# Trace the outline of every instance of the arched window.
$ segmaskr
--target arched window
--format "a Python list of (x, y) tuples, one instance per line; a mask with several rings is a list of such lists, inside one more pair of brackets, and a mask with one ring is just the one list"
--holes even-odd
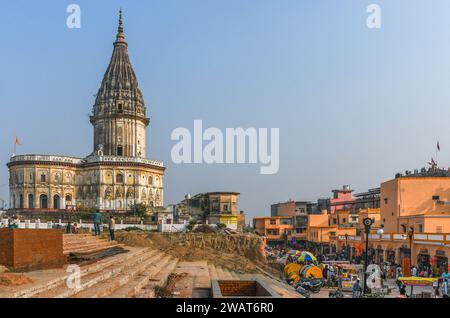
[(121, 103), (119, 103), (118, 106), (118, 113), (123, 113), (123, 107)]
[(116, 183), (123, 183), (123, 175), (119, 173), (119, 174), (116, 175)]
[(153, 177), (151, 176), (149, 176), (148, 180), (148, 184), (151, 185), (153, 185)]
[(28, 197), (28, 208), (33, 209), (34, 207), (34, 198), (33, 194), (29, 194)]
[(117, 156), (123, 156), (123, 147), (122, 146), (118, 146), (117, 149)]
[(14, 194), (12, 196), (12, 208), (15, 209), (16, 207), (16, 198)]
[(43, 194), (41, 195), (40, 196), (40, 208), (43, 209), (47, 209), (48, 207), (48, 199), (47, 195)]
[(53, 208), (56, 209), (60, 209), (60, 199), (59, 195), (54, 195), (53, 200)]
[(41, 180), (41, 182), (46, 182), (46, 175), (43, 173), (42, 173), (40, 178)]
[(21, 193), (19, 196), (19, 209), (23, 209), (24, 205), (23, 207), (24, 203), (23, 196)]

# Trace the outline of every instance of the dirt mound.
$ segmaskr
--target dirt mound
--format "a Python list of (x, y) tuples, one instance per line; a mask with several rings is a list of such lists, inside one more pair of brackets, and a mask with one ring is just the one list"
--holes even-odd
[(121, 231), (117, 233), (117, 241), (126, 245), (132, 246), (147, 247), (158, 249), (183, 261), (205, 261), (238, 272), (257, 272), (257, 266), (267, 268), (267, 264), (265, 258), (261, 252), (262, 241), (258, 236), (250, 234), (235, 234), (192, 232), (194, 233), (129, 233)]
[(22, 274), (13, 274), (7, 273), (9, 274), (1, 274), (0, 277), (0, 285), (3, 286), (17, 286), (29, 284), (33, 283), (32, 279)]

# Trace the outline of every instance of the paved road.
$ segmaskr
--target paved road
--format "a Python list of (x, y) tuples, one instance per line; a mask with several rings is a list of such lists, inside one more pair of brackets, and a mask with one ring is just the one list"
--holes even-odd
[[(385, 296), (385, 298), (395, 298), (399, 296), (399, 291), (395, 283), (395, 279), (389, 279), (386, 284), (390, 287), (393, 288), (390, 294)], [(321, 288), (320, 292), (318, 293), (311, 293), (310, 299), (311, 298), (327, 298), (329, 297), (329, 293), (331, 289), (325, 288)], [(430, 286), (415, 286), (413, 289), (413, 293), (416, 294), (420, 294), (423, 292), (431, 292), (433, 296), (433, 288)], [(344, 298), (351, 298), (352, 296), (351, 292), (346, 292), (348, 293), (344, 293)], [(411, 288), (407, 286), (406, 290), (408, 295), (410, 294)]]

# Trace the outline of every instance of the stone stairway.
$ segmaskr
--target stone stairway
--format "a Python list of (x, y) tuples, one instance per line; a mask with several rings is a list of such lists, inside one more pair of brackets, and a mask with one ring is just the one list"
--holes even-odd
[[(32, 285), (21, 288), (13, 289), (10, 294), (5, 289), (5, 295), (14, 298), (89, 298), (112, 297), (116, 298), (135, 297), (155, 297), (155, 287), (164, 285), (168, 277), (179, 263), (177, 259), (158, 250), (139, 247), (126, 247), (116, 242), (94, 236), (90, 234), (64, 234), (63, 239), (63, 253), (70, 259), (75, 258), (79, 267), (80, 278), (78, 287), (68, 287), (68, 280), (73, 283), (74, 272), (66, 271), (66, 268), (44, 271), (39, 271), (28, 273), (35, 281)], [(120, 248), (118, 253), (115, 249)], [(1, 295), (4, 290), (0, 290)]]
[(78, 253), (87, 254), (99, 252), (105, 250), (109, 248), (122, 246), (115, 241), (111, 241), (107, 239), (103, 239), (97, 236), (90, 234), (64, 234), (63, 239), (63, 252), (66, 256), (71, 253)]
[[(156, 249), (137, 247), (125, 247), (117, 243), (88, 234), (64, 235), (64, 253), (68, 256), (74, 254), (79, 254), (90, 261), (78, 263), (80, 274), (80, 286), (71, 289), (66, 283), (73, 273), (66, 271), (66, 267), (60, 269), (40, 271), (26, 273), (35, 281), (32, 285), (10, 289), (0, 288), (0, 296), (15, 298), (115, 298), (152, 298), (157, 297), (156, 291), (157, 287), (166, 287), (161, 290), (162, 294), (168, 297), (187, 297), (202, 298), (211, 296), (211, 280), (243, 280), (257, 278), (263, 280), (281, 297), (301, 297), (292, 287), (263, 272), (259, 274), (243, 274), (203, 261), (180, 261), (174, 257)], [(113, 247), (121, 247), (120, 253), (111, 253)]]
[(178, 261), (174, 258), (159, 251), (146, 248), (140, 248), (126, 253), (113, 256), (109, 261), (103, 261), (83, 267), (81, 273), (81, 283), (79, 288), (69, 288), (66, 283), (66, 280), (62, 280), (49, 288), (45, 288), (30, 295), (24, 295), (35, 298), (92, 298), (111, 297), (118, 298), (133, 297), (137, 295), (141, 290), (145, 289), (140, 295), (140, 297), (154, 297), (154, 287), (164, 284)]

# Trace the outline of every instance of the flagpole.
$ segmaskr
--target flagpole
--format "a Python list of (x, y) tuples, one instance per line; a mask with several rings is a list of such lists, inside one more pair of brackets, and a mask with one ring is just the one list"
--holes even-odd
[(438, 166), (438, 149), (436, 149), (436, 166)]

